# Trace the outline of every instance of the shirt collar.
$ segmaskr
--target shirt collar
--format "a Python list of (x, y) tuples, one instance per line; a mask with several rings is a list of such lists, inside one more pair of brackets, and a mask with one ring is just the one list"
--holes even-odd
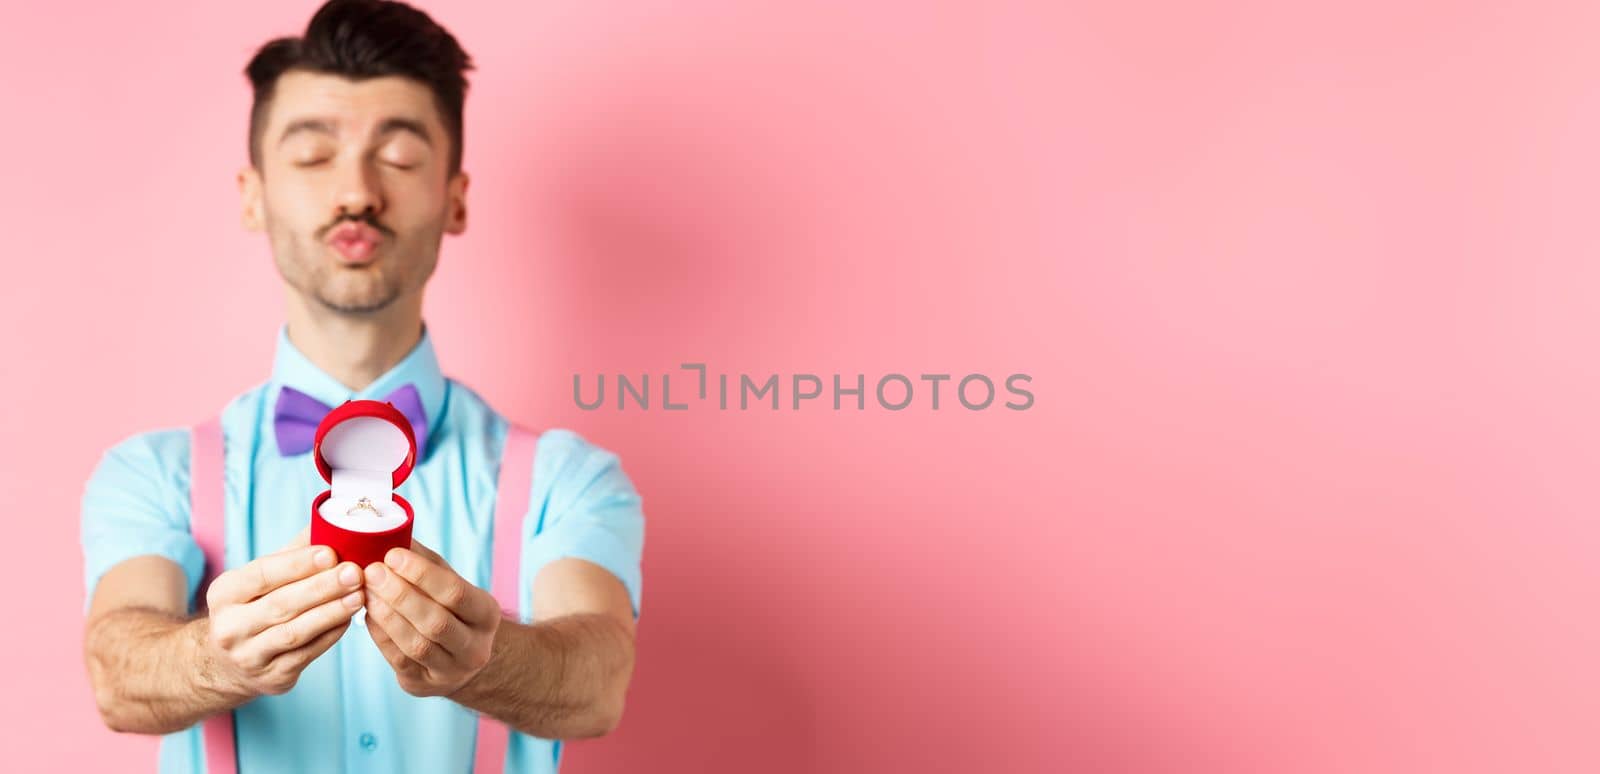
[(362, 390), (354, 392), (310, 361), (289, 339), (286, 324), (279, 329), (272, 373), (272, 393), (269, 400), (275, 402), (282, 387), (286, 385), (307, 394), (331, 407), (336, 407), (347, 400), (362, 399), (381, 400), (390, 393), (408, 383), (413, 384), (418, 391), (430, 430), (430, 438), (438, 434), (445, 400), (446, 384), (425, 324), (419, 342), (401, 361)]

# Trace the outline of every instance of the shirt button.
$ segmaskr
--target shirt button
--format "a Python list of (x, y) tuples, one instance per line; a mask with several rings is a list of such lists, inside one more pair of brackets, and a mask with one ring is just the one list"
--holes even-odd
[(374, 734), (369, 733), (362, 733), (359, 739), (360, 746), (365, 750), (370, 752), (376, 749), (377, 745), (377, 740)]

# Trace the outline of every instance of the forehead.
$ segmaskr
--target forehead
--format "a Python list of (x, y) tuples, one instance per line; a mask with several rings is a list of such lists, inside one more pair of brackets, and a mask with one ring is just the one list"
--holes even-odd
[(291, 122), (311, 117), (326, 120), (344, 129), (359, 132), (390, 118), (409, 118), (442, 130), (431, 90), (420, 82), (400, 76), (385, 76), (355, 81), (341, 76), (301, 71), (291, 71), (280, 76), (274, 88), (266, 127), (269, 140)]

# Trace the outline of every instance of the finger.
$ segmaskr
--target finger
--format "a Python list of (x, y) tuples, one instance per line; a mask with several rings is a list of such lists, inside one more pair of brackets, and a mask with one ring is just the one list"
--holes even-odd
[[(462, 653), (470, 646), (472, 631), (453, 612), (383, 564), (375, 563), (367, 567), (366, 581), (372, 597), (380, 598), (424, 636), (451, 654)], [(400, 640), (403, 647), (408, 643)]]
[(345, 595), (360, 588), (362, 575), (357, 565), (350, 561), (280, 587), (245, 606), (250, 620), (249, 634), (253, 635), (270, 627), (286, 623), (317, 606)]
[(258, 668), (271, 662), (279, 655), (303, 647), (331, 629), (346, 625), (360, 607), (363, 600), (361, 591), (354, 591), (342, 597), (325, 602), (310, 609), (286, 622), (268, 628), (249, 640), (244, 647), (241, 662), (250, 667)]
[(303, 670), (305, 666), (331, 648), (342, 636), (349, 626), (349, 621), (323, 632), (309, 643), (299, 648), (280, 654), (270, 662), (269, 668), (280, 668), (296, 671)]
[(375, 621), (404, 655), (429, 673), (448, 673), (452, 662), (451, 655), (438, 643), (425, 636), (377, 594), (369, 593), (367, 603), (367, 618), (369, 626)]
[(261, 557), (243, 566), (219, 575), (208, 590), (208, 600), (214, 608), (219, 604), (248, 602), (283, 585), (309, 576), (321, 570), (335, 566), (333, 550), (319, 546), (309, 546)]
[[(396, 547), (388, 552), (384, 562), (389, 568), (469, 625), (486, 625), (490, 616), (497, 616), (499, 612), (492, 599), (464, 579), (441, 560), (435, 561), (418, 552)], [(402, 614), (408, 612), (401, 607)]]
[(422, 666), (408, 657), (393, 640), (381, 625), (368, 625), (367, 631), (385, 659), (397, 673), (412, 675), (420, 674), (424, 671)]

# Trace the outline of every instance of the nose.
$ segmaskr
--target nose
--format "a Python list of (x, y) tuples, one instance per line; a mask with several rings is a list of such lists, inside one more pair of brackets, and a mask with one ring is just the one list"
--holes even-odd
[(340, 165), (337, 177), (336, 207), (343, 213), (359, 213), (370, 210), (375, 214), (382, 214), (384, 203), (379, 179), (372, 165), (361, 159), (349, 159)]

